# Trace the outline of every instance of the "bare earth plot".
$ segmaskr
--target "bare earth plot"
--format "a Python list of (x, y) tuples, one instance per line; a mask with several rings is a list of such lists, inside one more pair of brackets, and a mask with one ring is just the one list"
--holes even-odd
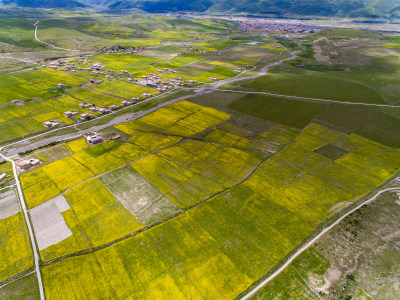
[(169, 200), (145, 179), (136, 172), (129, 166), (119, 169), (101, 176), (101, 180), (111, 191), (127, 210), (129, 210), (136, 218), (140, 222), (147, 225), (157, 220), (165, 218), (178, 210), (178, 207)]
[(67, 238), (73, 234), (67, 225), (61, 213), (71, 208), (66, 200), (63, 196), (60, 196), (41, 204), (30, 210), (32, 221), (39, 250), (42, 250), (50, 246), (58, 243)]

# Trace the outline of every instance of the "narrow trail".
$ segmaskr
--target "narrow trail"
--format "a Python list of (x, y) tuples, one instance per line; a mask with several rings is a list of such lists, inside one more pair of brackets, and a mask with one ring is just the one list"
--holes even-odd
[(245, 300), (249, 299), (257, 293), (260, 289), (271, 281), (276, 277), (292, 263), (294, 259), (295, 259), (302, 253), (306, 250), (326, 233), (342, 221), (346, 217), (359, 209), (363, 206), (372, 202), (382, 194), (388, 191), (399, 191), (400, 188), (396, 187), (392, 188), (388, 188), (381, 190), (371, 197), (360, 203), (360, 204), (343, 215), (330, 225), (322, 229), (322, 231), (312, 239), (300, 248), (278, 269), (272, 274), (261, 282), (255, 287), (240, 299)]
[(23, 194), (21, 185), (19, 180), (15, 161), (7, 157), (0, 153), (0, 157), (7, 161), (12, 163), (13, 171), (19, 196), (19, 200), (20, 206), (23, 212), (25, 221), (29, 234), (34, 258), (35, 270), (37, 278), (40, 295), (40, 299), (43, 300), (45, 299), (44, 288), (41, 275), (40, 268), (40, 258), (32, 224), (31, 223), (26, 206), (26, 202)]

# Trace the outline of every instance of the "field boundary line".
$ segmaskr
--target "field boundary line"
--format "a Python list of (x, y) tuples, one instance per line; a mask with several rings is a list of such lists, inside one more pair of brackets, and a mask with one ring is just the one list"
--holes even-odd
[(388, 191), (399, 191), (400, 187), (393, 187), (391, 188), (387, 188), (380, 190), (372, 196), (363, 201), (355, 207), (350, 210), (342, 215), (331, 224), (325, 227), (314, 237), (302, 246), (285, 261), (282, 266), (281, 266), (264, 280), (260, 282), (257, 286), (253, 287), (250, 291), (237, 299), (244, 300), (249, 299), (256, 294), (259, 290), (276, 277), (283, 271), (301, 254), (311, 246), (326, 233), (338, 224), (345, 218), (365, 205), (366, 205), (377, 199), (380, 195)]

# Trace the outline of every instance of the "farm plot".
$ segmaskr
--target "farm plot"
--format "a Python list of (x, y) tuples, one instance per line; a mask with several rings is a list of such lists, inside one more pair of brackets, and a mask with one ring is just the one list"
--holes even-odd
[(119, 81), (114, 80), (110, 81), (106, 81), (102, 83), (95, 86), (94, 89), (98, 91), (107, 93), (115, 95), (126, 98), (139, 97), (144, 93), (158, 94), (154, 88), (153, 88), (136, 84), (124, 82), (125, 81)]
[(4, 141), (17, 138), (34, 132), (41, 131), (46, 129), (41, 123), (54, 119), (67, 124), (73, 123), (72, 120), (64, 116), (64, 112), (69, 110), (76, 109), (79, 102), (79, 100), (66, 96), (44, 100), (42, 99), (33, 99), (28, 101), (24, 101), (23, 104), (9, 103), (0, 104), (0, 141)]
[(81, 182), (94, 176), (93, 173), (71, 157), (67, 157), (26, 173), (21, 176), (21, 183), (23, 187), (28, 207), (32, 208), (56, 196), (61, 192)]
[(129, 165), (106, 174), (100, 177), (102, 181), (106, 186), (129, 212), (134, 215), (137, 220), (146, 225), (163, 218), (167, 217), (178, 210), (178, 208), (144, 178), (134, 171)]
[(259, 90), (276, 93), (284, 95), (289, 95), (305, 97), (337, 100), (353, 102), (372, 103), (385, 103), (384, 99), (375, 90), (364, 85), (343, 79), (331, 78), (322, 73), (317, 76), (310, 74), (273, 73), (269, 73), (267, 75), (254, 79), (242, 86), (255, 90)]
[(93, 57), (93, 59), (106, 65), (108, 68), (118, 70), (125, 70), (129, 71), (133, 73), (146, 68), (158, 62), (160, 62), (163, 60), (152, 57), (147, 57), (143, 55), (130, 54), (120, 53), (114, 53), (116, 54), (104, 55), (100, 55)]
[(251, 115), (286, 125), (298, 128), (303, 128), (317, 116), (326, 106), (325, 104), (321, 104), (306, 102), (301, 102), (289, 100), (282, 98), (268, 96), (264, 96), (252, 94), (248, 94), (229, 105), (229, 108)]
[(118, 129), (129, 134), (135, 129), (137, 123), (146, 127), (154, 129), (162, 133), (189, 137), (194, 135), (220, 123), (229, 118), (229, 115), (211, 108), (201, 106), (185, 101), (180, 101), (180, 102), (169, 105), (141, 118), (137, 121), (130, 122), (115, 126)]
[[(33, 257), (29, 240), (29, 236), (25, 224), (24, 217), (22, 212), (18, 212), (5, 218), (0, 218), (0, 236), (1, 240), (0, 249), (0, 282), (33, 266)], [(5, 217), (4, 213), (1, 214)]]
[(72, 209), (62, 212), (66, 224), (71, 231), (73, 235), (56, 244), (41, 251), (41, 255), (46, 261), (69, 253), (99, 245), (109, 242), (137, 230), (142, 226), (129, 211), (124, 208), (121, 204), (102, 183), (98, 178), (79, 184), (64, 195)]
[(231, 125), (228, 126), (224, 123), (217, 127), (205, 137), (205, 140), (235, 148), (251, 150), (256, 150), (272, 154), (282, 148), (282, 146), (288, 143), (298, 134), (298, 130), (284, 125), (278, 125), (272, 130), (259, 135), (253, 138), (247, 138), (250, 134), (250, 132), (246, 131), (239, 127)]
[(17, 99), (27, 100), (34, 97), (49, 98), (60, 94), (60, 92), (57, 88), (57, 83), (62, 83), (67, 86), (76, 86), (87, 82), (87, 80), (79, 77), (73, 76), (63, 72), (46, 69), (30, 71), (10, 76), (1, 76), (0, 93), (1, 102), (5, 103)]
[[(122, 100), (105, 94), (80, 87), (74, 87), (72, 88), (67, 90), (67, 94), (76, 99), (78, 99), (78, 103), (83, 102), (87, 102), (102, 107), (107, 107), (113, 105), (119, 105), (121, 101)], [(93, 86), (94, 90), (98, 86)]]
[(39, 205), (30, 210), (30, 214), (35, 233), (36, 240), (40, 251), (50, 246), (58, 243), (66, 239), (73, 234), (66, 224), (64, 219), (61, 213), (71, 208), (63, 196), (60, 196)]
[(18, 201), (17, 195), (16, 194), (14, 190), (11, 189), (4, 192), (0, 193), (0, 220), (5, 219), (14, 215), (21, 211)]
[(71, 153), (70, 149), (64, 144), (49, 148), (51, 149), (40, 150), (35, 152), (35, 157), (39, 159), (43, 162), (46, 163), (50, 163), (61, 159), (70, 155)]
[[(147, 179), (172, 201), (178, 206), (184, 208), (196, 203), (207, 196), (212, 194), (222, 189), (223, 187), (186, 169), (155, 154), (152, 154), (132, 163), (130, 166)], [(161, 169), (163, 173), (159, 173)]]
[[(400, 158), (399, 153), (389, 148), (367, 140), (353, 134), (349, 135), (340, 134), (316, 124), (312, 124), (288, 146), (265, 163), (260, 169), (246, 184), (254, 190), (264, 191), (265, 197), (274, 201), (309, 220), (317, 223), (334, 212), (331, 208), (336, 204), (351, 201), (364, 195), (372, 188), (380, 185), (397, 171), (400, 165)], [(332, 144), (343, 148), (349, 152), (338, 159), (333, 160), (314, 152), (314, 151), (328, 144)]]

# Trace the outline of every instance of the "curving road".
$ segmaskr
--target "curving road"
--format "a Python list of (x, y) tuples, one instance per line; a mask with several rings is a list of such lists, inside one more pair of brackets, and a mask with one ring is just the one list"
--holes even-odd
[(44, 289), (39, 265), (40, 259), (35, 237), (31, 222), (27, 211), (25, 199), (23, 194), (21, 185), (19, 180), (15, 162), (11, 159), (7, 157), (0, 153), (0, 157), (7, 161), (12, 163), (13, 172), (15, 179), (17, 187), (19, 198), (20, 205), (23, 211), (26, 225), (27, 226), (30, 238), (32, 249), (34, 256), (35, 270), (38, 282), (39, 289), (40, 295), (40, 299), (43, 300), (45, 299)]
[(249, 299), (253, 296), (264, 286), (276, 277), (293, 262), (293, 260), (299, 256), (303, 252), (326, 233), (342, 221), (346, 217), (360, 208), (365, 205), (373, 201), (383, 193), (389, 191), (400, 191), (400, 188), (387, 188), (378, 192), (370, 198), (364, 201), (360, 204), (339, 218), (333, 223), (325, 228), (316, 236), (303, 246), (297, 251), (277, 270), (245, 295), (240, 300), (245, 300)]
[(33, 26), (35, 26), (34, 36), (36, 41), (40, 43), (45, 44), (55, 49), (63, 50), (68, 51), (80, 51), (82, 50), (71, 49), (67, 49), (59, 47), (56, 47), (55, 45), (42, 41), (38, 39), (37, 35), (38, 23), (41, 21), (37, 21)]

